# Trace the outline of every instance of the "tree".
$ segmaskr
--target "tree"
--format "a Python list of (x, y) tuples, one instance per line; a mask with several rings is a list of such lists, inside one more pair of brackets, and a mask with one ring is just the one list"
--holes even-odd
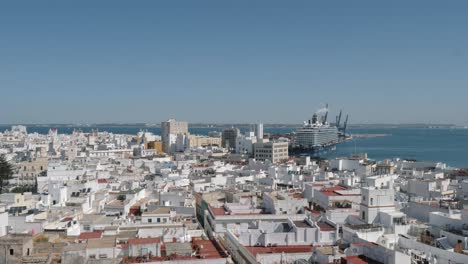
[(4, 192), (3, 191), (3, 189), (7, 183), (8, 180), (12, 178), (14, 171), (13, 172), (13, 167), (6, 159), (4, 155), (0, 155), (0, 193)]

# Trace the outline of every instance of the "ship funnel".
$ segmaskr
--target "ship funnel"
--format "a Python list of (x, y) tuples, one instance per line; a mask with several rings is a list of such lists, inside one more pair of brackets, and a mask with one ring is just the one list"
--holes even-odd
[(317, 113), (316, 115), (315, 113), (312, 117), (312, 124), (313, 124), (317, 123), (318, 119)]

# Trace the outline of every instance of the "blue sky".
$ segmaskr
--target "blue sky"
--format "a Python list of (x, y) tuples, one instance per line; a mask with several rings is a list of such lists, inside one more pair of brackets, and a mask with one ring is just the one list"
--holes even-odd
[(45, 1), (1, 1), (0, 9), (0, 123), (99, 122), (159, 122), (170, 117), (193, 122), (257, 122), (299, 123), (328, 102), (334, 113), (340, 108), (350, 113), (352, 123), (403, 123), (418, 122), (467, 124), (468, 120), (468, 2), (464, 1), (167, 1)]

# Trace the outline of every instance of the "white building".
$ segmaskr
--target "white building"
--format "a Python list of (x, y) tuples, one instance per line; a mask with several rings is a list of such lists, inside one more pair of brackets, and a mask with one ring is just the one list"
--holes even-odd
[[(174, 119), (170, 119), (161, 123), (161, 130), (162, 136), (161, 134), (163, 149), (163, 151), (167, 153), (173, 153), (177, 150), (176, 146), (179, 134), (186, 135), (188, 134), (188, 122), (183, 122), (177, 121)], [(181, 147), (182, 142), (179, 142), (179, 147)], [(185, 145), (185, 142), (182, 144)], [(179, 137), (179, 141), (181, 140)]]
[(264, 135), (263, 132), (263, 125), (262, 123), (258, 123), (257, 125), (256, 123), (255, 130), (255, 135), (258, 141), (259, 140), (263, 140)]
[(276, 141), (274, 142), (258, 143), (254, 144), (254, 158), (257, 160), (264, 161), (268, 160), (273, 163), (276, 163), (287, 160), (289, 158), (288, 151), (288, 147), (289, 143), (286, 141)]
[(255, 143), (257, 143), (257, 138), (254, 134), (254, 132), (249, 132), (244, 135), (242, 135), (236, 138), (236, 153), (244, 154), (248, 154), (249, 156), (253, 155), (254, 151), (253, 148)]
[(385, 189), (379, 189), (375, 187), (362, 187), (361, 190), (362, 197), (362, 201), (360, 205), (360, 213), (361, 219), (370, 224), (375, 223), (379, 221), (379, 212), (395, 212), (394, 191), (393, 187)]
[(300, 194), (294, 193), (276, 192), (271, 193), (264, 193), (263, 198), (263, 203), (265, 212), (272, 214), (294, 214), (303, 213), (304, 207), (308, 207), (308, 201)]
[(7, 228), (9, 224), (8, 217), (8, 213), (6, 210), (5, 206), (0, 205), (0, 237), (5, 236), (7, 233)]

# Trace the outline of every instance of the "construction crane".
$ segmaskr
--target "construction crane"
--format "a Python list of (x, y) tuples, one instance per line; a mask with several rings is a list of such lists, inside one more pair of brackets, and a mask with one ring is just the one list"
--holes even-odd
[(349, 115), (347, 113), (343, 128), (343, 132), (345, 136), (346, 135), (346, 131), (348, 122)]
[(336, 127), (339, 128), (340, 128), (340, 124), (342, 115), (342, 110), (340, 110), (340, 112), (338, 116), (336, 118)]

